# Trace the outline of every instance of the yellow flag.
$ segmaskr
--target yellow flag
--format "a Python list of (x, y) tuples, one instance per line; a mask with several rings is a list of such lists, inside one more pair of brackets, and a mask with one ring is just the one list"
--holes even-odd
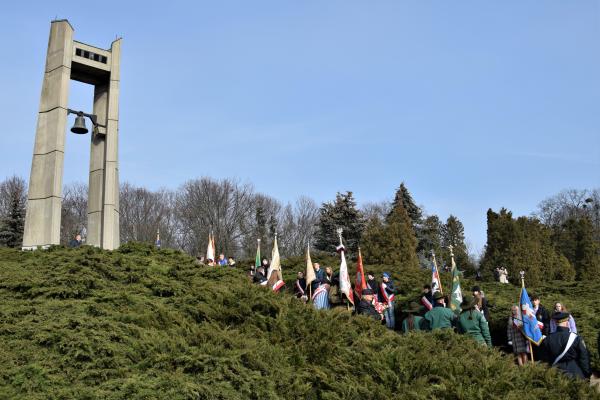
[(310, 243), (307, 247), (306, 256), (306, 272), (305, 274), (306, 284), (307, 289), (316, 278), (315, 273), (312, 263), (310, 253)]

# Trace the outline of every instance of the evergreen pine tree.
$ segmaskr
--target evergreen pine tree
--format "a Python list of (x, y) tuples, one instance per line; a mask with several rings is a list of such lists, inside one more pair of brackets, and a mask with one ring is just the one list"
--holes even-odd
[(7, 212), (0, 221), (0, 245), (11, 247), (19, 247), (22, 245), (25, 216), (25, 199), (23, 191), (13, 191), (10, 195)]
[(420, 246), (425, 254), (430, 254), (432, 250), (437, 254), (441, 254), (441, 250), (442, 246), (441, 241), (442, 223), (437, 215), (432, 215), (425, 218), (422, 225), (421, 234), (421, 241)]
[(465, 242), (464, 227), (461, 221), (455, 215), (450, 215), (445, 223), (441, 228), (441, 242), (444, 250), (439, 254), (445, 265), (451, 265), (451, 261), (450, 254), (448, 250), (449, 246), (453, 246), (453, 250), (455, 257), (455, 261), (459, 269), (473, 272), (476, 269), (474, 263), (470, 260)]
[(411, 221), (411, 224), (416, 233), (417, 226), (418, 228), (422, 221), (422, 212), (421, 208), (417, 206), (415, 202), (410, 193), (403, 182), (397, 190), (394, 199), (392, 203), (391, 209), (387, 217), (388, 220), (394, 212), (394, 210), (398, 204), (402, 204), (406, 211)]
[(410, 217), (401, 202), (397, 202), (387, 218), (385, 226), (378, 221), (373, 221), (367, 230), (364, 236), (363, 241), (364, 254), (366, 262), (397, 266), (403, 269), (416, 269), (418, 265), (417, 252), (416, 254), (417, 241), (414, 234)]
[(365, 228), (365, 221), (363, 215), (357, 208), (352, 192), (349, 191), (345, 193), (337, 193), (334, 203), (323, 203), (320, 211), (320, 215), (317, 232), (315, 236), (315, 248), (324, 251), (334, 251), (339, 242), (337, 228), (343, 228), (344, 243), (348, 249), (354, 252), (357, 250), (359, 242)]
[(600, 245), (594, 239), (594, 229), (592, 224), (586, 216), (581, 218), (572, 218), (566, 221), (562, 226), (559, 233), (555, 234), (554, 239), (556, 245), (561, 252), (570, 262), (575, 268), (577, 280), (589, 280), (596, 279), (600, 273)]
[(534, 218), (520, 217), (515, 220), (510, 212), (502, 208), (498, 214), (488, 209), (488, 238), (485, 254), (482, 263), (482, 268), (489, 276), (496, 267), (506, 267), (513, 282), (518, 282), (520, 270), (525, 271), (528, 285), (537, 285), (543, 282), (558, 279), (571, 280), (574, 275), (573, 267), (555, 248), (552, 243), (552, 230)]

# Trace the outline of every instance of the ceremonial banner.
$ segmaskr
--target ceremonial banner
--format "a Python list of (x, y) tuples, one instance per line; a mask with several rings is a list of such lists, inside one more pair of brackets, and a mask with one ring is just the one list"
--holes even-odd
[(273, 291), (279, 291), (285, 283), (282, 279), (280, 257), (278, 249), (277, 238), (277, 234), (275, 236), (272, 253), (272, 258), (267, 277), (267, 285), (272, 288)]
[(364, 274), (364, 270), (361, 252), (359, 247), (358, 253), (357, 268), (355, 284), (355, 291), (358, 295), (361, 298), (362, 294), (363, 289), (367, 288), (366, 282)]
[(316, 279), (315, 272), (312, 263), (310, 253), (310, 244), (307, 245), (306, 258), (306, 271), (305, 275), (306, 283), (306, 289), (310, 288), (311, 283)]
[(157, 248), (160, 248), (161, 247), (160, 232), (161, 231), (157, 230), (157, 236), (155, 244)]
[(207, 262), (210, 260), (215, 261), (215, 247), (214, 238), (212, 234), (213, 233), (209, 234), (209, 238), (207, 247), (207, 251), (206, 258)]
[(463, 300), (463, 297), (461, 289), (460, 280), (460, 272), (457, 268), (454, 258), (454, 254), (451, 254), (451, 258), (452, 266), (451, 270), (452, 274), (452, 290), (450, 302), (450, 309), (456, 313), (460, 313), (460, 306)]
[(345, 255), (345, 248), (341, 245), (336, 249), (341, 255), (341, 262), (339, 275), (339, 279), (340, 291), (345, 294), (349, 301), (354, 305), (354, 299), (350, 281), (348, 271)]
[(260, 239), (258, 239), (257, 242), (257, 250), (255, 260), (255, 270), (256, 270), (261, 266), (261, 262), (260, 245)]
[(443, 293), (443, 292), (440, 279), (436, 261), (435, 256), (432, 251), (432, 274), (431, 293), (433, 294), (437, 292)]
[(522, 321), (522, 333), (528, 340), (537, 345), (541, 343), (543, 339), (539, 321), (537, 319), (533, 310), (533, 306), (531, 302), (523, 282), (522, 288), (519, 301)]

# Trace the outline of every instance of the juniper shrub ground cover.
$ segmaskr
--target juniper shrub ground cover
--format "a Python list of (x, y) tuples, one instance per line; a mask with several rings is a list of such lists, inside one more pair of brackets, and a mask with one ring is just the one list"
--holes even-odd
[(239, 269), (196, 267), (190, 257), (172, 250), (157, 250), (148, 245), (127, 244), (117, 251), (109, 252), (87, 247), (76, 249), (53, 248), (47, 251), (25, 252), (0, 248), (0, 399), (266, 399), (289, 398), (314, 399), (363, 398), (453, 399), (474, 398), (541, 399), (592, 398), (596, 393), (584, 383), (568, 380), (554, 370), (538, 366), (519, 369), (498, 351), (479, 348), (472, 340), (447, 332), (401, 336), (364, 317), (353, 317), (345, 309), (317, 312), (289, 296), (275, 294), (251, 284)]

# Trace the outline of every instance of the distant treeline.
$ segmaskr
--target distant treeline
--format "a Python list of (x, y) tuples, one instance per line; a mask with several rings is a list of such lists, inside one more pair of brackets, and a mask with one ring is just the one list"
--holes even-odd
[[(450, 263), (448, 246), (452, 245), (457, 265), (471, 275), (479, 266), (485, 278), (490, 278), (496, 267), (505, 266), (512, 282), (518, 283), (518, 271), (526, 270), (529, 283), (535, 284), (555, 279), (589, 279), (600, 273), (600, 189), (586, 190), (566, 190), (541, 202), (535, 213), (527, 217), (514, 218), (511, 212), (504, 208), (496, 212), (490, 209), (487, 214), (488, 230), (487, 244), (482, 259), (477, 260), (465, 239), (463, 223), (452, 214), (444, 222), (436, 214), (427, 214), (422, 206), (418, 206), (403, 182), (396, 192), (393, 201), (383, 201), (358, 207), (352, 192), (338, 193), (333, 200), (319, 205), (311, 199), (302, 195), (293, 203), (285, 204), (268, 195), (256, 192), (252, 185), (229, 179), (218, 180), (204, 177), (187, 181), (176, 190), (159, 189), (154, 191), (127, 183), (120, 185), (120, 219), (121, 241), (154, 242), (159, 230), (162, 246), (181, 249), (192, 255), (205, 254), (209, 232), (214, 233), (218, 253), (240, 257), (253, 257), (256, 251), (257, 239), (261, 239), (262, 255), (269, 255), (274, 234), (278, 234), (279, 249), (283, 257), (302, 255), (309, 241), (315, 250), (333, 252), (337, 243), (336, 229), (341, 226), (346, 245), (355, 257), (359, 245), (367, 262), (385, 264), (401, 269), (427, 266), (433, 250), (441, 268)], [(0, 245), (17, 247), (21, 245), (25, 214), (27, 185), (24, 179), (14, 176), (0, 182)], [(65, 186), (63, 193), (61, 243), (66, 244), (79, 232), (85, 237), (87, 219), (87, 184), (76, 183)]]

